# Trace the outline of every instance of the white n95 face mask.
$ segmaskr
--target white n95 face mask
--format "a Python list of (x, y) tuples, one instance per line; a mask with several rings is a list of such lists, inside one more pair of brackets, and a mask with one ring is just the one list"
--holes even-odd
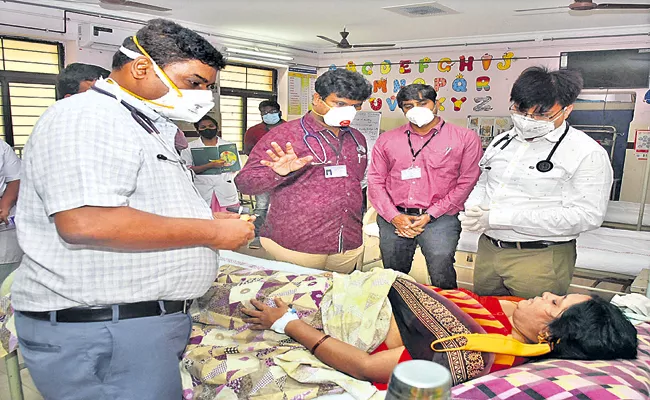
[(167, 118), (184, 121), (192, 123), (196, 123), (212, 109), (215, 105), (212, 90), (190, 90), (178, 89), (170, 80), (163, 71), (149, 55), (139, 45), (134, 36), (134, 43), (146, 54), (140, 54), (124, 47), (120, 47), (120, 52), (133, 59), (143, 56), (147, 57), (152, 63), (157, 77), (168, 87), (168, 92), (160, 98), (152, 100), (142, 99), (146, 104), (159, 114)]
[(356, 115), (357, 111), (354, 106), (334, 107), (330, 107), (321, 97), (321, 102), (327, 107), (329, 108), (328, 112), (322, 115), (325, 123), (330, 126), (335, 127), (348, 127), (354, 119)]
[(511, 113), (512, 120), (516, 132), (522, 139), (526, 140), (544, 136), (550, 133), (556, 129), (554, 123), (560, 116), (552, 121), (537, 120), (517, 113)]
[(424, 126), (434, 120), (435, 116), (432, 110), (426, 107), (414, 107), (409, 110), (406, 114), (407, 119), (412, 123), (420, 127)]

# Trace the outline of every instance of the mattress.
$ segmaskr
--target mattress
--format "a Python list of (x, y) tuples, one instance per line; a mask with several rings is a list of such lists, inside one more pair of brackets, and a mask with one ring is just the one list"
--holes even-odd
[[(632, 276), (636, 276), (645, 268), (650, 268), (650, 232), (641, 232), (601, 227), (595, 230), (581, 234), (577, 241), (577, 257), (576, 266), (580, 268), (605, 272), (610, 272)], [(476, 253), (478, 246), (479, 233), (462, 231), (457, 250)]]
[[(304, 267), (289, 263), (263, 259), (231, 251), (219, 251), (219, 266), (227, 264), (240, 266), (251, 269), (267, 269), (294, 273), (299, 274), (319, 274), (325, 272), (323, 271)], [(354, 397), (347, 393), (342, 394), (328, 395), (317, 397), (316, 400), (354, 400)]]
[[(609, 201), (605, 218), (605, 222), (608, 222), (637, 225), (638, 219), (640, 208), (640, 203), (617, 201)], [(650, 226), (650, 203), (645, 208), (643, 219), (643, 225)]]

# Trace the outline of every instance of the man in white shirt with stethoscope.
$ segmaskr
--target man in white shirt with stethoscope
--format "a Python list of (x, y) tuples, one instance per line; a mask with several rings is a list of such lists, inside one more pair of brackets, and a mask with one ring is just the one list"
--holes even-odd
[(550, 72), (544, 67), (533, 67), (524, 71), (514, 84), (511, 93), (513, 129), (494, 138), (480, 162), (482, 173), (478, 182), (465, 204), (465, 213), (459, 217), (465, 230), (484, 232), (480, 239), (474, 272), (474, 292), (480, 295), (512, 295), (527, 298), (538, 296), (547, 291), (561, 295), (566, 293), (572, 278), (576, 259), (576, 239), (580, 233), (598, 228), (604, 219), (613, 179), (613, 173), (608, 154), (599, 144), (583, 132), (571, 127), (566, 121), (583, 86), (582, 77), (575, 71), (563, 70)]

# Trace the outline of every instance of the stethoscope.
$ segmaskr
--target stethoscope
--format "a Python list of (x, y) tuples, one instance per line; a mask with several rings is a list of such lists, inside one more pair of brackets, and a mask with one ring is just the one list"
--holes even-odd
[[(567, 121), (565, 130), (559, 139), (555, 144), (546, 158), (538, 162), (535, 167), (539, 172), (545, 173), (550, 171), (555, 167), (551, 159), (560, 144), (566, 136), (570, 127), (569, 123)], [(488, 162), (500, 151), (504, 150), (510, 143), (514, 139), (516, 135), (506, 134), (491, 146), (494, 150), (490, 157), (486, 158), (479, 163), (480, 167), (486, 170), (490, 170), (492, 167), (487, 166)], [(500, 148), (496, 149), (500, 144), (502, 144)]]
[[(93, 85), (91, 89), (101, 94), (108, 96), (117, 100), (129, 111), (133, 119), (148, 133), (154, 137), (169, 151), (167, 144), (160, 138), (160, 132), (157, 128), (154, 123), (149, 117), (132, 105), (122, 99), (118, 99), (116, 95)], [(185, 162), (181, 158), (171, 159), (163, 154), (157, 154), (156, 158), (162, 161), (166, 161), (179, 164), (184, 167)]]
[[(328, 161), (326, 151), (321, 140), (321, 136), (333, 150), (337, 156), (337, 163), (341, 150), (342, 152), (342, 140), (338, 152), (328, 138), (319, 131), (319, 135), (311, 134), (306, 128), (304, 124), (304, 115), (300, 120), (300, 125), (304, 132), (303, 141), (314, 156), (318, 162), (312, 162), (312, 165), (316, 165), (331, 164), (331, 161)], [(367, 154), (367, 149), (362, 146), (352, 132), (349, 131), (350, 135), (355, 143), (357, 152), (359, 156), (359, 160)], [(323, 156), (322, 158), (317, 154), (308, 141), (309, 137), (315, 139), (320, 146)], [(327, 130), (330, 136), (331, 135), (333, 139), (338, 139), (331, 131)]]

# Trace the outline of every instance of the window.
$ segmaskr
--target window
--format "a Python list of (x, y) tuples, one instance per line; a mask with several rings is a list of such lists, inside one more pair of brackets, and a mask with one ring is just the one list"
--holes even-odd
[(277, 96), (277, 75), (276, 70), (235, 65), (228, 65), (220, 74), (219, 80), (220, 92), (221, 129), (223, 138), (237, 144), (239, 151), (243, 149), (243, 136), (246, 130), (262, 121), (258, 108), (260, 102), (266, 100), (275, 100)]
[(18, 154), (22, 155), (22, 150), (36, 122), (45, 110), (56, 101), (55, 85), (56, 77), (62, 66), (62, 45), (57, 43), (40, 42), (0, 36), (0, 138), (4, 140), (14, 148)]

